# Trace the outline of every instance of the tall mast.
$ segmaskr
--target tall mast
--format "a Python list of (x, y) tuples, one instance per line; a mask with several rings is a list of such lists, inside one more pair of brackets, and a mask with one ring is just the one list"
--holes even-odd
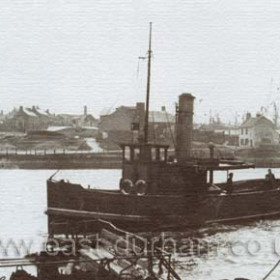
[(151, 67), (151, 58), (152, 52), (151, 48), (152, 38), (152, 22), (150, 22), (149, 41), (148, 60), (148, 64), (147, 79), (147, 83), (146, 102), (146, 107), (145, 116), (144, 135), (144, 143), (148, 143), (148, 135), (149, 117), (149, 108), (150, 90), (150, 85)]

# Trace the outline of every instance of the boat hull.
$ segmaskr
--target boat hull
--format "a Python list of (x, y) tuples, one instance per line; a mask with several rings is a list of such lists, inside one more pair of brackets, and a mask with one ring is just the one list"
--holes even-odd
[[(214, 193), (179, 195), (145, 195), (141, 196), (133, 195), (125, 195), (120, 192), (94, 190), (84, 189), (79, 185), (63, 182), (58, 182), (48, 181), (48, 207), (47, 212), (49, 220), (49, 234), (66, 233), (74, 233), (76, 234), (94, 231), (96, 225), (95, 221), (99, 219), (108, 221), (121, 228), (136, 232), (143, 231), (177, 229), (188, 227), (194, 228), (213, 223), (222, 222), (238, 221), (265, 217), (276, 216), (280, 214), (280, 191), (276, 186), (272, 189), (266, 189), (265, 181), (259, 180), (245, 181), (243, 188), (237, 192), (229, 193)], [(249, 190), (244, 187), (250, 186)]]

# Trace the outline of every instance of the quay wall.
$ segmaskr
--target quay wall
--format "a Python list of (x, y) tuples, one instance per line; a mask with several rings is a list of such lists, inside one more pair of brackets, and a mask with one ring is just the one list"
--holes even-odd
[(0, 155), (0, 168), (32, 169), (117, 169), (121, 168), (121, 153), (112, 153), (108, 154), (104, 153), (81, 153), (69, 154), (48, 154), (44, 155), (24, 154), (18, 154)]
[[(77, 152), (65, 151), (23, 151), (9, 150), (9, 151), (0, 151), (0, 169), (120, 169), (122, 166), (122, 158), (121, 151), (95, 153), (91, 153), (84, 151), (75, 151)], [(238, 159), (247, 162), (254, 163), (256, 167), (270, 168), (280, 168), (280, 156), (276, 155), (274, 156), (267, 155), (263, 156), (254, 156), (247, 154), (240, 155), (220, 148), (215, 150), (215, 158), (228, 159)], [(196, 158), (209, 158), (209, 149), (199, 148), (194, 148), (191, 155)], [(174, 149), (168, 154), (170, 155), (174, 155)]]

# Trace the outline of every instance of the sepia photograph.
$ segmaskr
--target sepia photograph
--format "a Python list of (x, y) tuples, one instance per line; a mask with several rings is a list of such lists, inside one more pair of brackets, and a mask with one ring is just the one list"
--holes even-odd
[(0, 215), (0, 280), (273, 280), (280, 279), (280, 2), (275, 0), (235, 1), (211, 0), (102, 0), (1, 0), (0, 5), (0, 183), (1, 192)]

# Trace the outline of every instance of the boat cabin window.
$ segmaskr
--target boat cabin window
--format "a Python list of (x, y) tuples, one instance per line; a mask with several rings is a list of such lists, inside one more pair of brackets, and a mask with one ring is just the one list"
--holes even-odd
[(151, 153), (152, 161), (154, 161), (158, 159), (158, 151), (156, 150), (159, 150), (155, 147), (152, 147), (151, 149)]
[(208, 170), (206, 174), (206, 181), (208, 185), (210, 182), (210, 171)]
[(167, 159), (167, 149), (166, 147), (152, 146), (134, 146), (126, 145), (128, 146), (123, 146), (123, 159), (126, 161), (136, 161), (140, 160), (140, 157), (142, 160), (157, 161), (166, 161)]
[(167, 157), (167, 152), (166, 148), (158, 147), (152, 147), (151, 150), (151, 157), (152, 161), (166, 161)]
[(128, 161), (132, 160), (131, 159), (131, 150), (129, 146), (125, 146), (124, 149), (124, 159)]
[(166, 161), (166, 155), (167, 157), (166, 149), (164, 148), (159, 148), (159, 160), (162, 161)]
[(139, 160), (140, 156), (140, 148), (134, 148), (134, 160)]
[(139, 160), (141, 151), (139, 147), (124, 146), (123, 150), (123, 154), (124, 160), (129, 161)]

